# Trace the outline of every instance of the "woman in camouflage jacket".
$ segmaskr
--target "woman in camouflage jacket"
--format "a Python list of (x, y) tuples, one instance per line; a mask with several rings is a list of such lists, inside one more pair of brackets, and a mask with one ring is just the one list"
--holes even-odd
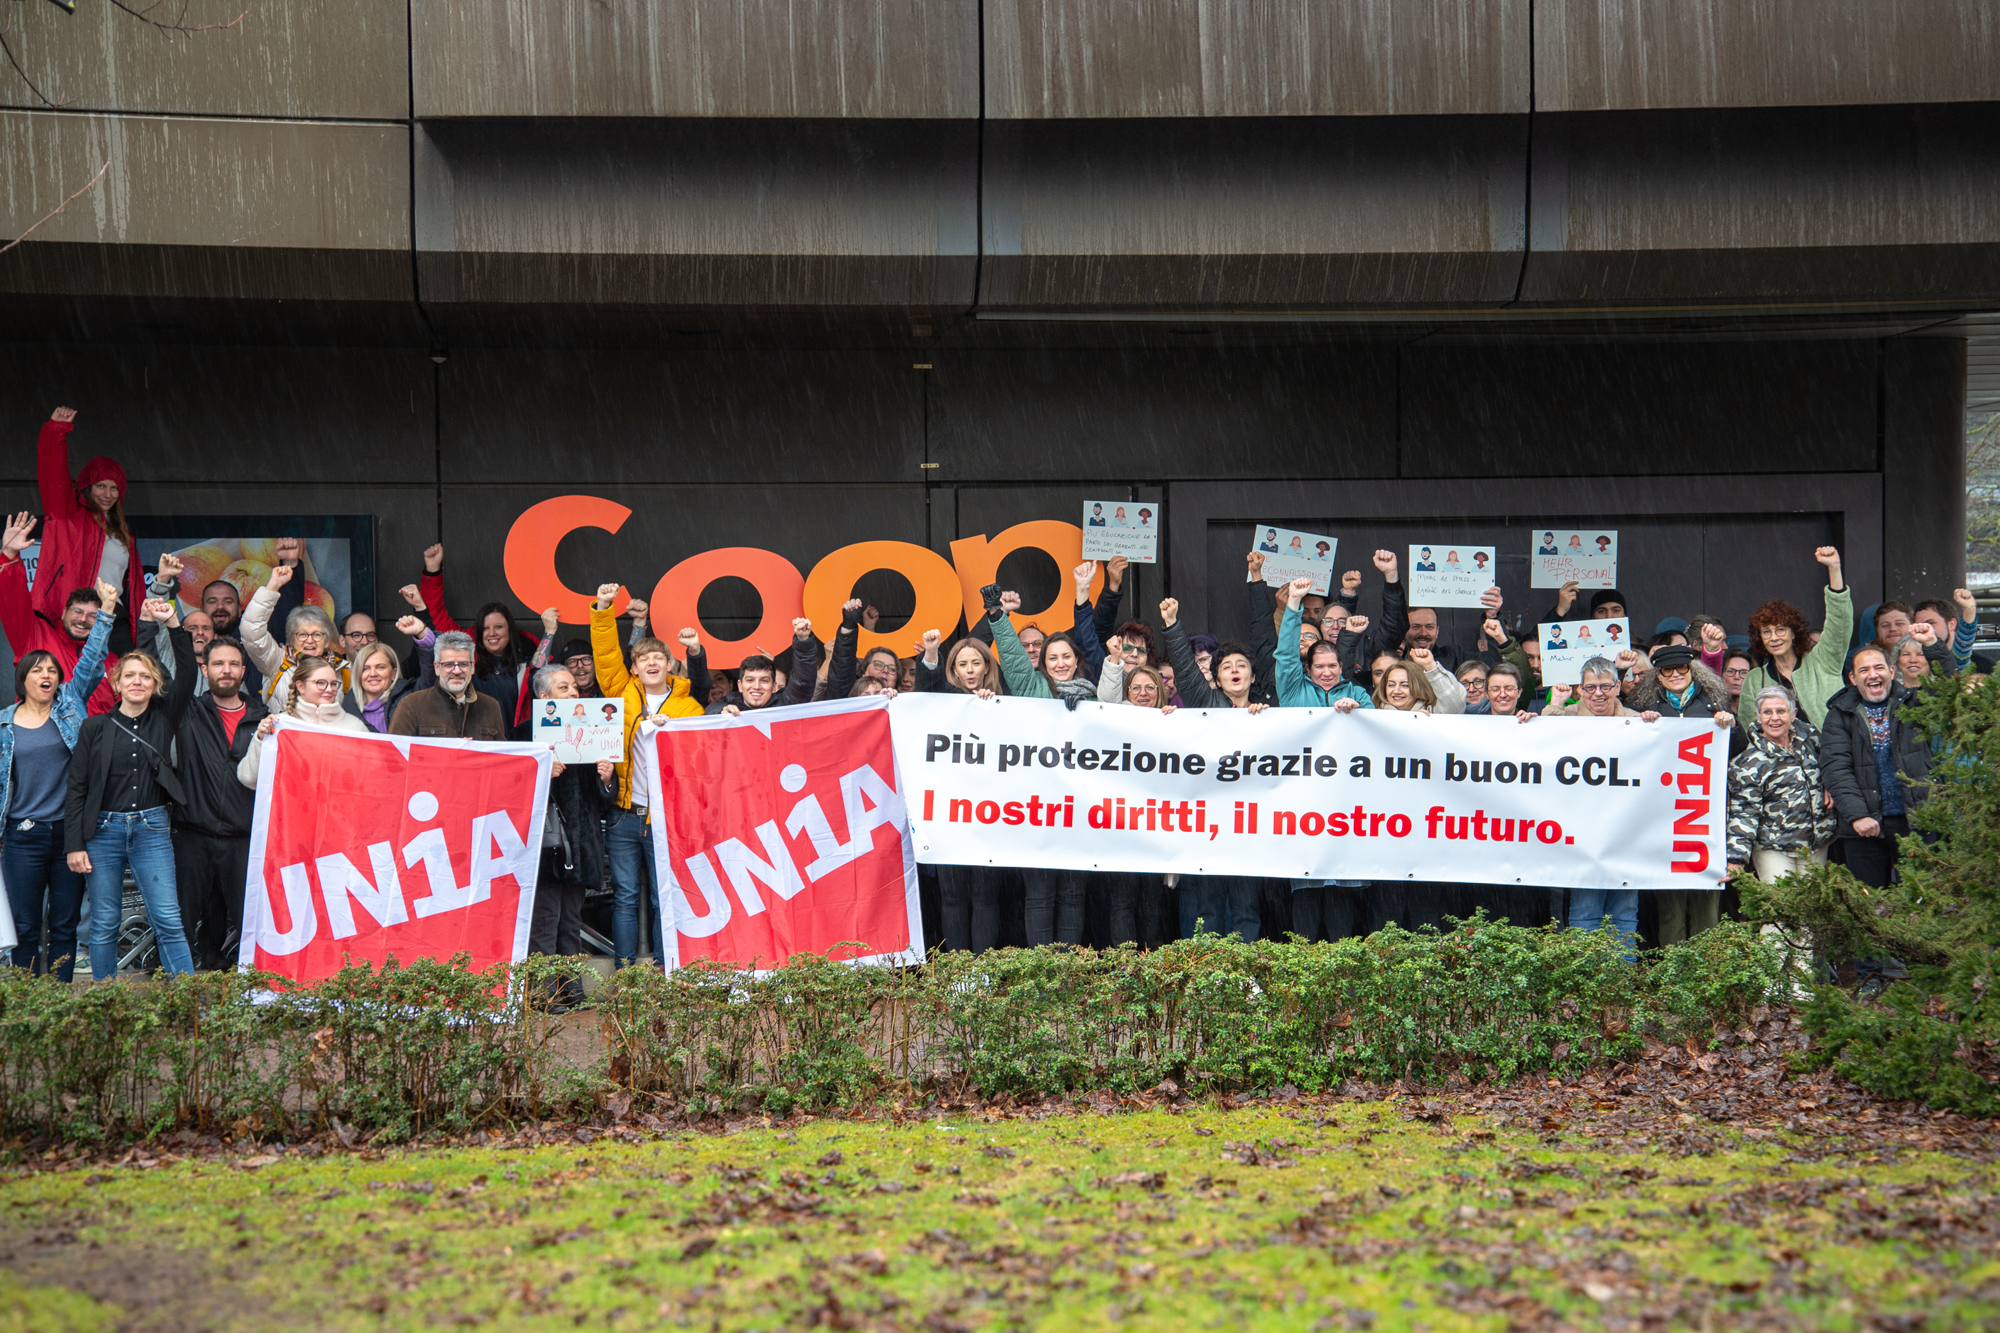
[(1730, 767), (1726, 857), (1732, 874), (1749, 865), (1760, 879), (1769, 883), (1810, 863), (1825, 863), (1825, 850), (1835, 834), (1835, 816), (1820, 779), (1818, 731), (1798, 713), (1789, 692), (1772, 685), (1761, 690), (1753, 700), (1758, 726), (1750, 735), (1749, 746)]

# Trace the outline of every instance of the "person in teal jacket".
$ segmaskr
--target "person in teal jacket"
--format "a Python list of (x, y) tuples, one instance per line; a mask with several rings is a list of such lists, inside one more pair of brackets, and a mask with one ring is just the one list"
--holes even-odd
[(1313, 590), (1313, 580), (1303, 577), (1289, 583), (1287, 602), (1280, 625), (1276, 653), (1276, 682), (1280, 707), (1333, 707), (1343, 712), (1372, 707), (1369, 693), (1342, 679), (1343, 671), (1337, 645), (1324, 639), (1314, 645), (1310, 665), (1302, 661), (1300, 651), (1303, 598)]

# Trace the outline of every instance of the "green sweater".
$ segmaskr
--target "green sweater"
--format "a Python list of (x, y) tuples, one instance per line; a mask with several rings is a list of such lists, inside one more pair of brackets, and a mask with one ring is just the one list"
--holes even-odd
[[(1823, 728), (1830, 700), (1845, 686), (1844, 669), (1854, 624), (1854, 609), (1850, 589), (1836, 591), (1829, 587), (1825, 592), (1825, 614), (1820, 642), (1802, 658), (1791, 679), (1802, 712), (1817, 730)], [(1746, 679), (1739, 699), (1738, 718), (1747, 735), (1755, 734), (1757, 727), (1755, 697), (1761, 689), (1785, 684), (1768, 662), (1753, 668)]]

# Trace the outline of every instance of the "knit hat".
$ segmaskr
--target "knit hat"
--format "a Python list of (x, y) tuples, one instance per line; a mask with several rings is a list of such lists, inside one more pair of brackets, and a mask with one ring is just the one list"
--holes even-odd
[(1684, 619), (1670, 616), (1659, 621), (1654, 630), (1656, 635), (1673, 634), (1686, 634), (1690, 627), (1690, 622)]
[(1600, 608), (1609, 603), (1615, 603), (1629, 612), (1630, 604), (1620, 590), (1612, 588), (1598, 590), (1591, 599), (1590, 608), (1593, 614)]
[(128, 491), (127, 475), (121, 465), (108, 457), (98, 456), (90, 459), (84, 466), (79, 478), (79, 489), (86, 492), (99, 481), (110, 480), (117, 484), (120, 498)]
[(594, 656), (592, 647), (588, 640), (581, 637), (573, 637), (562, 644), (560, 651), (556, 655), (555, 661), (567, 662), (571, 658), (579, 656), (588, 657)]

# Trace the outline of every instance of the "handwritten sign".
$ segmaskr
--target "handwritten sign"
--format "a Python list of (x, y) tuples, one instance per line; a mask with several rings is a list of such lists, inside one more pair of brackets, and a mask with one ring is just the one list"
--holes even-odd
[(1273, 526), (1260, 525), (1254, 531), (1254, 549), (1265, 557), (1262, 572), (1266, 585), (1281, 586), (1303, 576), (1314, 579), (1314, 591), (1322, 596), (1330, 596), (1333, 567), (1337, 550), (1336, 538)]
[(1595, 656), (1615, 661), (1619, 653), (1632, 647), (1629, 623), (1625, 617), (1564, 622), (1542, 623), (1539, 627), (1541, 650), (1540, 677), (1545, 685), (1562, 684), (1577, 685), (1580, 681), (1582, 665)]
[(1495, 585), (1495, 555), (1493, 547), (1471, 547), (1447, 544), (1410, 545), (1407, 582), (1410, 605), (1435, 608), (1480, 608), (1482, 594)]
[(1573, 580), (1581, 588), (1612, 588), (1617, 586), (1617, 532), (1609, 530), (1543, 528), (1530, 530), (1531, 588), (1559, 588)]
[(1081, 556), (1087, 560), (1107, 560), (1116, 556), (1125, 556), (1131, 563), (1156, 564), (1161, 508), (1156, 502), (1138, 502), (1127, 500), (1085, 501), (1083, 511)]
[(625, 748), (624, 699), (585, 699), (537, 700), (534, 705), (533, 740), (554, 746), (556, 761), (565, 764), (593, 764), (601, 760), (622, 761)]

